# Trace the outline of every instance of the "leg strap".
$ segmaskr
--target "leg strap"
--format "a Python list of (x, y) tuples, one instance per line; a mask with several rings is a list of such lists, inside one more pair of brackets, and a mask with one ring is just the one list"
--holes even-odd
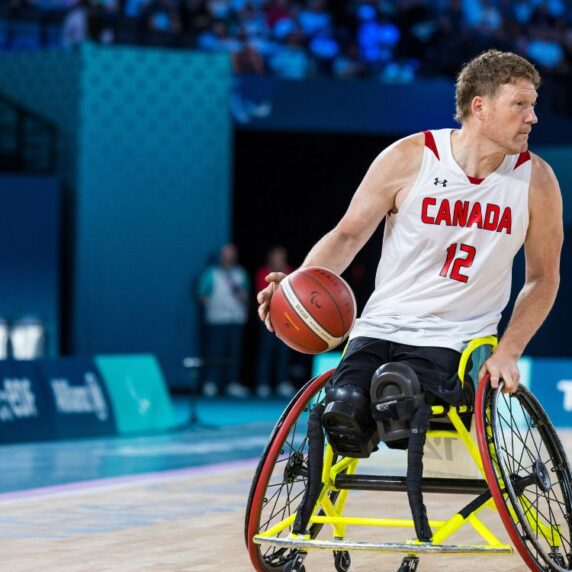
[(417, 536), (420, 541), (429, 542), (432, 537), (432, 532), (430, 528), (425, 506), (423, 500), (421, 485), (423, 470), (423, 453), (431, 410), (430, 406), (426, 403), (422, 402), (415, 412), (411, 421), (411, 430), (408, 441), (407, 493)]
[(296, 517), (292, 531), (295, 534), (303, 534), (305, 533), (320, 493), (322, 484), (322, 474), (324, 451), (324, 435), (322, 427), (321, 418), (325, 408), (323, 404), (316, 404), (310, 413), (308, 425), (308, 445), (309, 449), (308, 458), (308, 479), (305, 492), (302, 500), (298, 508)]

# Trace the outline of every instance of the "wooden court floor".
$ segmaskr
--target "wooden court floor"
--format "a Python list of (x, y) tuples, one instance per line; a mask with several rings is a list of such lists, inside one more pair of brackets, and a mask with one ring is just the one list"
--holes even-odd
[[(0, 495), (0, 535), (2, 550), (0, 569), (5, 572), (16, 572), (45, 570), (79, 572), (104, 571), (162, 571), (238, 572), (251, 570), (244, 544), (243, 528), (245, 504), (256, 459), (142, 474), (22, 491)], [(450, 571), (467, 570), (493, 572), (508, 572), (526, 570), (518, 555), (506, 556), (427, 556), (421, 558), (420, 571)], [(350, 496), (348, 510), (366, 512), (375, 517), (378, 508), (386, 515), (407, 517), (409, 513), (405, 495), (357, 492)], [(402, 556), (374, 553), (353, 553), (351, 571), (396, 571)], [(447, 517), (468, 502), (467, 498), (448, 495), (427, 495), (429, 517), (437, 519)], [(331, 553), (315, 552), (306, 559), (308, 572), (334, 570)], [(483, 518), (503, 540), (508, 540), (497, 515), (490, 510)], [(572, 431), (561, 432), (568, 452), (572, 454)], [(369, 529), (359, 539), (380, 541), (379, 532)], [(382, 541), (402, 540), (410, 536), (410, 531), (401, 531), (397, 537), (385, 536)], [(461, 532), (453, 540), (460, 542), (471, 542), (471, 533)], [(350, 532), (359, 533), (354, 527)]]

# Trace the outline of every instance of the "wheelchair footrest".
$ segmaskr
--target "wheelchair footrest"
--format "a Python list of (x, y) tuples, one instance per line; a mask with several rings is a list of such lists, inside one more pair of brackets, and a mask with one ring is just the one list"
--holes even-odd
[(255, 535), (253, 541), (258, 544), (268, 544), (274, 546), (310, 550), (314, 549), (331, 550), (390, 552), (413, 554), (432, 553), (447, 554), (466, 554), (477, 553), (500, 554), (510, 554), (514, 551), (507, 545), (492, 546), (482, 545), (440, 545), (429, 543), (412, 542), (408, 543), (376, 543), (341, 540), (306, 540), (299, 538), (277, 537), (268, 537)]

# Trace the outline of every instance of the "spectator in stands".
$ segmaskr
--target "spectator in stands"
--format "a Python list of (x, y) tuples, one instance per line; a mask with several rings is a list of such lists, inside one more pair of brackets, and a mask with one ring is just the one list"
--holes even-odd
[(393, 51), (400, 38), (400, 33), (397, 27), (393, 23), (380, 19), (378, 12), (373, 5), (366, 4), (359, 8), (358, 15), (361, 21), (358, 28), (358, 42), (362, 59), (374, 70), (376, 71), (382, 68), (383, 64), (390, 62), (393, 58)]
[(173, 0), (153, 0), (149, 5), (147, 11), (147, 23), (148, 29), (154, 32), (171, 35), (178, 33), (180, 29), (180, 22), (178, 9)]
[[(553, 85), (551, 98), (558, 92), (563, 103), (567, 96), (572, 66), (569, 43), (572, 15), (565, 0), (401, 0), (395, 3), (384, 0), (349, 0), (345, 2), (321, 0), (6, 0), (4, 45), (6, 49), (27, 49), (54, 44), (53, 28), (61, 23), (63, 11), (70, 9), (63, 26), (62, 43), (67, 46), (78, 45), (89, 35), (95, 40), (107, 43), (113, 42), (117, 30), (123, 41), (194, 48), (231, 54), (236, 75), (271, 73), (281, 78), (302, 79), (317, 75), (347, 78), (368, 76), (389, 82), (410, 81), (414, 76), (446, 75), (454, 78), (460, 63), (469, 60), (490, 47), (517, 52), (530, 58), (541, 67), (548, 81), (560, 82), (560, 87)], [(30, 34), (29, 25), (21, 26), (17, 19), (29, 20), (30, 11), (38, 16), (38, 34)], [(137, 18), (137, 26), (124, 20)], [(359, 46), (356, 57), (354, 45)]]
[(312, 75), (314, 68), (312, 63), (304, 46), (304, 36), (299, 32), (294, 32), (289, 34), (284, 44), (279, 44), (270, 60), (270, 67), (276, 76), (286, 79), (304, 79)]
[(344, 79), (362, 78), (367, 76), (369, 71), (366, 65), (359, 57), (359, 50), (357, 44), (354, 42), (348, 45), (334, 60), (332, 66), (332, 72), (334, 77)]
[(87, 0), (77, 0), (66, 15), (63, 24), (63, 41), (64, 47), (70, 48), (78, 46), (88, 38), (89, 32), (89, 5)]
[(266, 4), (265, 15), (267, 23), (270, 29), (273, 29), (278, 22), (284, 19), (289, 19), (291, 16), (291, 4), (289, 0), (271, 0)]
[(545, 25), (539, 25), (531, 28), (530, 38), (527, 44), (527, 48), (526, 55), (536, 64), (542, 69), (544, 73), (557, 70), (564, 62), (564, 49), (557, 39), (558, 37), (554, 29)]
[(223, 390), (231, 397), (245, 397), (249, 392), (240, 382), (240, 367), (243, 333), (247, 318), (249, 290), (250, 285), (247, 273), (238, 263), (238, 251), (234, 244), (226, 244), (220, 251), (218, 264), (210, 265), (199, 278), (198, 292), (199, 298), (204, 307), (206, 330), (205, 381), (203, 387), (203, 393), (208, 396), (214, 396)]
[[(257, 365), (256, 392), (259, 397), (269, 397), (272, 392), (272, 386), (276, 386), (276, 394), (285, 397), (291, 397), (296, 390), (290, 381), (289, 363), (291, 351), (281, 340), (267, 330), (264, 324), (259, 321), (259, 343)], [(265, 277), (271, 272), (282, 272), (288, 275), (292, 270), (287, 259), (287, 252), (284, 247), (278, 246), (273, 248), (268, 252), (266, 264), (257, 270), (255, 278), (256, 291), (267, 287)]]
[(206, 51), (217, 52), (226, 52), (232, 54), (238, 54), (242, 48), (240, 39), (230, 36), (228, 26), (224, 20), (216, 20), (210, 29), (200, 34), (197, 43), (198, 47)]

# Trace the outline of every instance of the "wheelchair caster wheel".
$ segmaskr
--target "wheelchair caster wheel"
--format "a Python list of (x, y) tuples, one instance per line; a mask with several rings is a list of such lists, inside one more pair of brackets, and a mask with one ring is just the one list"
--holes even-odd
[(414, 572), (418, 567), (419, 562), (419, 558), (415, 556), (406, 556), (403, 560), (399, 569), (398, 568), (398, 572)]
[(333, 551), (335, 568), (337, 572), (346, 572), (350, 569), (351, 561), (350, 555), (348, 551)]
[(303, 565), (303, 561), (308, 554), (304, 552), (299, 552), (295, 554), (293, 559), (286, 563), (283, 569), (283, 572), (306, 572), (305, 566)]

